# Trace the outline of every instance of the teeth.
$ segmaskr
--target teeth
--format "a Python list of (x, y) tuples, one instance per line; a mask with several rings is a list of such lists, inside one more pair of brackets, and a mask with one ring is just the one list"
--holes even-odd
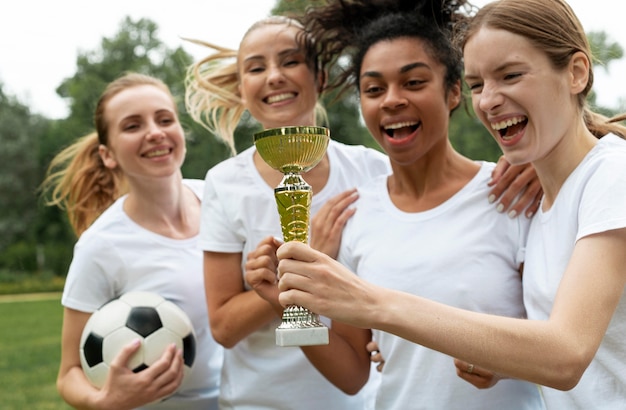
[(492, 129), (497, 131), (511, 126), (521, 122), (525, 120), (525, 117), (521, 116), (513, 118), (500, 122), (491, 124)]
[(296, 95), (293, 93), (282, 93), (284, 94), (280, 94), (268, 97), (267, 100), (268, 103), (274, 103), (286, 100), (294, 97)]
[(393, 130), (405, 127), (409, 127), (413, 126), (417, 124), (417, 122), (410, 122), (406, 121), (408, 122), (403, 122), (386, 125), (384, 128), (387, 130)]
[(165, 155), (169, 153), (169, 149), (161, 149), (163, 150), (159, 150), (148, 152), (145, 156), (149, 158)]

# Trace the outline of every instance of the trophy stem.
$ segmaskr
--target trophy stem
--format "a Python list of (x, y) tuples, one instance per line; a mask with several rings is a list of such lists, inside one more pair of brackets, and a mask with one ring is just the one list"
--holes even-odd
[[(298, 174), (290, 173), (285, 175), (280, 185), (275, 188), (275, 196), (280, 217), (284, 241), (298, 241), (308, 244), (310, 206), (312, 199), (312, 187)], [(276, 344), (280, 346), (300, 346), (329, 344), (328, 330), (321, 322), (318, 315), (303, 307), (293, 305), (285, 308), (280, 326), (276, 330)]]

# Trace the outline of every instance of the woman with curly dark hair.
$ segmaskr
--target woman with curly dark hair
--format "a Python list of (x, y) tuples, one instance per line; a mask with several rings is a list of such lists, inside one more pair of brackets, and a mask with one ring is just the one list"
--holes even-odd
[[(529, 220), (496, 213), (487, 201), (487, 182), (496, 164), (466, 158), (454, 149), (448, 136), (451, 113), (461, 105), (462, 59), (451, 41), (451, 25), (454, 19), (463, 17), (460, 9), (466, 2), (374, 2), (364, 1), (334, 1), (323, 7), (309, 10), (303, 23), (316, 39), (320, 58), (326, 66), (339, 65), (344, 71), (333, 84), (346, 90), (355, 85), (358, 91), (363, 119), (373, 137), (390, 158), (393, 174), (377, 177), (358, 187), (357, 211), (347, 223), (343, 234), (338, 260), (367, 283), (444, 302), (465, 309), (514, 317), (526, 317), (522, 300), (521, 272)], [(536, 385), (518, 380), (503, 380), (490, 390), (478, 390), (457, 376), (453, 358), (386, 332), (373, 331), (385, 362), (376, 401), (377, 409), (543, 409), (543, 404)], [(367, 339), (373, 325), (347, 321), (357, 326), (347, 333), (344, 322), (341, 335), (332, 331), (335, 357), (328, 363), (316, 363), (318, 369), (343, 390), (356, 390), (363, 382), (360, 359), (354, 352), (359, 348), (350, 341)], [(283, 259), (279, 272), (286, 272), (280, 281), (281, 302), (293, 301), (293, 294), (310, 306), (324, 310), (340, 323), (346, 319), (289, 289), (308, 289), (309, 281), (293, 274), (305, 267), (299, 262)], [(348, 304), (367, 313), (371, 306), (348, 295), (342, 295), (342, 301), (320, 295), (324, 292), (335, 295), (344, 286), (315, 279), (315, 299), (325, 305)], [(471, 376), (493, 384), (501, 377), (474, 365), (470, 370)], [(283, 257), (299, 259), (297, 244), (286, 244), (277, 251)], [(361, 282), (352, 274), (347, 280), (360, 287)]]

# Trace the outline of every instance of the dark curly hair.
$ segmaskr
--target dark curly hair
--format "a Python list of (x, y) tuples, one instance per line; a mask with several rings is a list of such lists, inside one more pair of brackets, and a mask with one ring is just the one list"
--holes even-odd
[(453, 25), (468, 17), (460, 10), (471, 5), (465, 0), (394, 0), (332, 0), (323, 6), (309, 8), (301, 19), (307, 33), (315, 39), (319, 62), (326, 70), (334, 74), (327, 84), (327, 88), (341, 90), (340, 95), (351, 85), (358, 87), (362, 62), (365, 55), (371, 47), (379, 42), (408, 37), (420, 39), (425, 45), (426, 51), (437, 61), (446, 67), (445, 87), (449, 88), (462, 79), (462, 57), (460, 51), (451, 44)]

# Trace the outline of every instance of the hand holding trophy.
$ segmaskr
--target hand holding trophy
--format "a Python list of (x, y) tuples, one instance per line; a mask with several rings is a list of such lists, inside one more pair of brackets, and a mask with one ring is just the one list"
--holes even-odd
[[(328, 128), (312, 126), (295, 126), (270, 129), (254, 134), (254, 143), (259, 154), (268, 165), (284, 174), (282, 181), (274, 190), (284, 239), (286, 242), (294, 240), (306, 243), (308, 242), (310, 208), (312, 199), (312, 187), (302, 178), (301, 174), (313, 168), (323, 157), (329, 144), (330, 134)], [(321, 323), (318, 315), (305, 308), (297, 306), (289, 306), (283, 312), (282, 323), (276, 330), (276, 344), (280, 346), (296, 346), (329, 344), (328, 328)]]

